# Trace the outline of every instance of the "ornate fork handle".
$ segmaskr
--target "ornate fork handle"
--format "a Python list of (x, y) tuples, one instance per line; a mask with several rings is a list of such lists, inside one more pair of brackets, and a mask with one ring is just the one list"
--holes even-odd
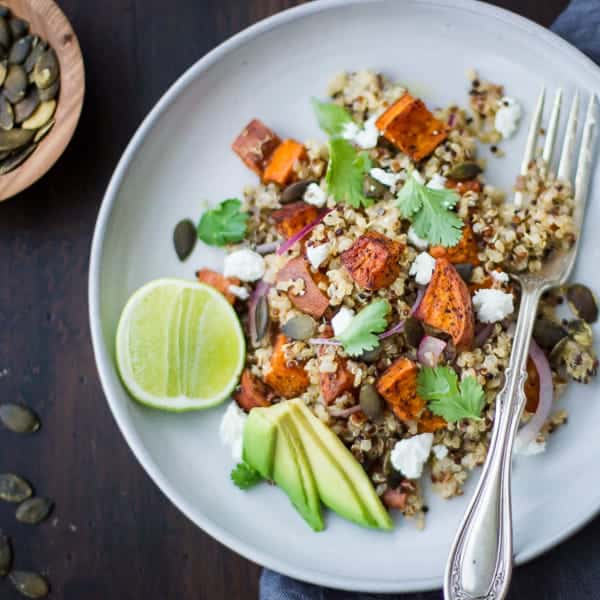
[(511, 506), (511, 465), (512, 449), (524, 403), (523, 387), (527, 377), (526, 364), (531, 336), (538, 304), (543, 288), (540, 281), (528, 278), (521, 282), (522, 288), (521, 305), (515, 332), (509, 365), (505, 372), (505, 383), (496, 400), (496, 415), (487, 459), (475, 493), (464, 518), (451, 550), (445, 575), (444, 590), (446, 600), (503, 600), (507, 594), (511, 577), (513, 557)]

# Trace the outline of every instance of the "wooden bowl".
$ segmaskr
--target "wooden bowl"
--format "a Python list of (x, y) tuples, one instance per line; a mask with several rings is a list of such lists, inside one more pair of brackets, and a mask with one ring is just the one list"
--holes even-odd
[(85, 89), (85, 78), (83, 61), (78, 40), (67, 18), (53, 0), (0, 0), (0, 3), (8, 7), (14, 15), (29, 22), (31, 32), (38, 35), (49, 43), (56, 52), (60, 66), (60, 88), (55, 115), (55, 124), (28, 159), (16, 169), (0, 177), (0, 201), (6, 200), (30, 186), (47, 172), (62, 154), (72, 137), (78, 122), (82, 108)]

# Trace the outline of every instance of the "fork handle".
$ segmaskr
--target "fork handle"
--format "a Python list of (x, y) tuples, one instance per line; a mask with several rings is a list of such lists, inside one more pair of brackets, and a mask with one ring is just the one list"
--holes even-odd
[(504, 600), (509, 588), (513, 563), (511, 496), (511, 461), (513, 445), (524, 403), (523, 387), (527, 377), (526, 364), (531, 337), (538, 304), (543, 288), (539, 283), (522, 284), (521, 304), (508, 367), (505, 372), (505, 383), (496, 400), (496, 414), (488, 453), (481, 477), (453, 544), (447, 564), (444, 583), (444, 596), (446, 600)]

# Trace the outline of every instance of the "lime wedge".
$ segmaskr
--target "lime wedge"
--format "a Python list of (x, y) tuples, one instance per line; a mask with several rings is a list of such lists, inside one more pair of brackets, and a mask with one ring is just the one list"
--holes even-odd
[(196, 282), (173, 279), (158, 279), (147, 284), (134, 293), (125, 306), (118, 327), (116, 341), (116, 359), (123, 382), (133, 397), (142, 404), (168, 411), (183, 411), (207, 408), (220, 403), (228, 397), (236, 385), (245, 361), (245, 341), (238, 317), (232, 307), (220, 293), (210, 286)]

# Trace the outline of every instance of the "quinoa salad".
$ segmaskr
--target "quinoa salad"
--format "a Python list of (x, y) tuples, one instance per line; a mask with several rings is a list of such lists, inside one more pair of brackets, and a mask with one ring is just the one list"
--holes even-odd
[[(275, 132), (257, 118), (246, 124), (231, 148), (258, 177), (255, 184), (203, 214), (197, 229), (201, 241), (227, 249), (222, 270), (199, 269), (196, 279), (220, 291), (236, 310), (246, 338), (245, 366), (221, 424), (220, 435), (235, 459), (232, 481), (244, 490), (265, 479), (280, 486), (313, 529), (322, 530), (321, 503), (360, 525), (390, 529), (390, 515), (401, 513), (423, 528), (428, 507), (422, 483), (430, 477), (434, 492), (447, 499), (461, 495), (470, 472), (484, 463), (494, 420), (495, 403), (509, 359), (521, 292), (509, 274), (539, 271), (550, 253), (570, 248), (578, 235), (572, 219), (573, 199), (570, 183), (558, 180), (540, 158), (530, 164), (528, 175), (516, 177), (513, 190), (501, 190), (485, 179), (486, 161), (478, 156), (478, 149), (487, 144), (492, 160), (503, 160), (503, 141), (516, 133), (521, 117), (521, 105), (499, 85), (485, 81), (472, 71), (465, 84), (465, 106), (435, 107), (385, 75), (367, 70), (336, 74), (325, 92), (328, 97), (311, 102), (323, 136), (298, 142), (285, 131)], [(567, 423), (567, 413), (555, 403), (567, 384), (589, 382), (598, 369), (590, 324), (599, 316), (595, 296), (584, 284), (574, 283), (543, 295), (527, 365), (526, 405), (515, 451), (539, 461), (554, 432)], [(524, 204), (516, 207), (510, 200), (515, 189), (523, 192)], [(354, 505), (338, 495), (353, 496)]]

